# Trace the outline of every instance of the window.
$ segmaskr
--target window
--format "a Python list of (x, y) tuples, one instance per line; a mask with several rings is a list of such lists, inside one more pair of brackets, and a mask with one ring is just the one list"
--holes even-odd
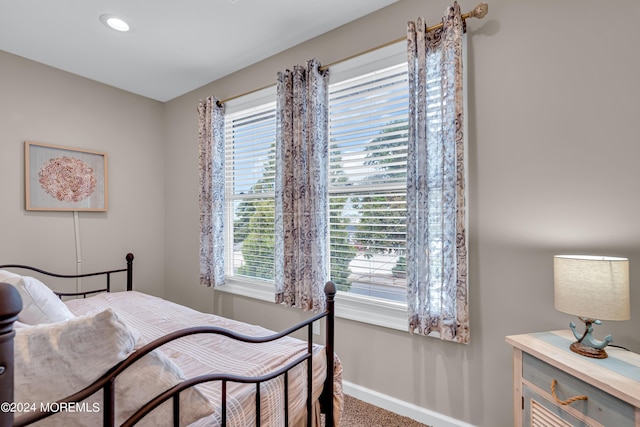
[[(274, 273), (274, 230), (275, 216), (274, 187), (276, 122), (275, 101), (246, 108), (246, 104), (240, 104), (234, 107), (233, 103), (226, 107), (231, 111), (225, 114), (225, 194), (226, 210), (225, 227), (228, 233), (225, 240), (225, 248), (233, 248), (226, 255), (227, 276), (267, 281), (273, 281)], [(250, 104), (263, 102), (265, 97), (255, 97), (252, 101), (244, 99)], [(270, 96), (267, 91), (266, 98)]]
[(406, 243), (405, 231), (406, 207), (406, 162), (408, 115), (408, 95), (407, 68), (406, 62), (331, 84), (329, 90), (330, 204), (331, 277), (341, 291), (406, 303), (406, 264), (404, 254)]
[[(408, 119), (408, 88), (405, 44), (399, 43), (333, 66), (330, 71), (329, 104), (330, 186), (329, 190), (330, 246), (330, 263), (331, 279), (338, 285), (340, 302), (337, 309), (339, 316), (406, 330), (406, 281), (405, 277), (406, 155)], [(226, 180), (225, 248), (234, 248), (226, 253), (227, 290), (273, 301), (275, 124), (275, 87), (225, 104)]]

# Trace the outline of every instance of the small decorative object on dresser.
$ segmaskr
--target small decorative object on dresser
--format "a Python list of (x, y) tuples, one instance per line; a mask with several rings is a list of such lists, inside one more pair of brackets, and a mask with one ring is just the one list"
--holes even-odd
[(620, 348), (610, 348), (608, 358), (602, 359), (582, 357), (569, 349), (569, 344), (575, 339), (571, 330), (507, 336), (506, 340), (513, 348), (513, 384), (514, 426), (565, 427), (569, 426), (612, 427), (640, 427), (640, 355)]
[(583, 334), (577, 333), (575, 324), (571, 321), (570, 326), (577, 341), (573, 342), (570, 346), (571, 350), (584, 356), (595, 358), (607, 358), (605, 347), (614, 340), (610, 334), (601, 341), (592, 337), (593, 325), (600, 325), (602, 320), (622, 321), (630, 319), (629, 284), (629, 266), (628, 259), (615, 257), (572, 255), (559, 255), (554, 257), (554, 286), (555, 308), (560, 311), (578, 316), (586, 325)]

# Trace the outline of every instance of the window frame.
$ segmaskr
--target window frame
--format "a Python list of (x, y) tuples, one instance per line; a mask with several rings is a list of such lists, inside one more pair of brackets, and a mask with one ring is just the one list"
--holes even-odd
[[(336, 317), (387, 328), (404, 331), (408, 331), (407, 314), (407, 303), (381, 299), (367, 296), (343, 292), (339, 292), (336, 296)], [(399, 41), (331, 66), (330, 71), (330, 84), (395, 65), (407, 60), (406, 42)], [(227, 275), (224, 285), (215, 288), (216, 291), (242, 296), (261, 301), (275, 302), (275, 286), (271, 283), (239, 276)], [(225, 102), (225, 113), (238, 111), (270, 102), (275, 102), (276, 96), (276, 86), (271, 86), (229, 101)], [(227, 225), (225, 232), (225, 247), (233, 247), (233, 233)], [(233, 206), (227, 205), (225, 209), (225, 225), (233, 218)], [(230, 252), (225, 251), (225, 267), (227, 272), (234, 267), (230, 264), (232, 260)], [(467, 119), (464, 124), (465, 146), (467, 139)], [(464, 88), (465, 112), (467, 96), (465, 83)], [(463, 40), (464, 53), (466, 51), (466, 36)], [(465, 67), (463, 79), (467, 81)]]
[[(225, 267), (225, 279), (234, 278), (246, 279), (252, 281), (261, 282), (261, 279), (254, 279), (244, 276), (234, 276), (234, 270), (235, 242), (233, 225), (235, 222), (235, 203), (245, 201), (260, 199), (257, 193), (248, 193), (244, 195), (229, 193), (234, 193), (234, 187), (235, 183), (232, 177), (231, 181), (227, 180), (229, 175), (234, 176), (233, 170), (234, 162), (230, 161), (228, 157), (231, 153), (226, 150), (227, 142), (226, 137), (232, 131), (226, 127), (228, 119), (238, 112), (250, 111), (249, 115), (268, 113), (273, 111), (275, 115), (276, 103), (275, 99), (276, 95), (275, 88), (266, 88), (236, 99), (229, 101), (225, 105), (225, 169), (224, 173), (225, 179), (224, 239), (224, 247), (233, 249), (224, 251)], [(268, 196), (272, 196), (275, 202), (275, 192), (264, 193)], [(273, 131), (273, 137), (275, 141), (275, 125)], [(270, 283), (266, 279), (263, 283)]]
[[(339, 292), (336, 296), (336, 317), (403, 331), (407, 331), (407, 323), (406, 316), (407, 304), (388, 300), (383, 300), (362, 295)], [(233, 256), (232, 251), (225, 251), (225, 284), (214, 288), (215, 291), (251, 298), (260, 301), (275, 302), (275, 285), (266, 281), (228, 274), (233, 272)], [(276, 89), (274, 85), (225, 102), (225, 115), (266, 104), (276, 100)], [(225, 200), (225, 225), (233, 221), (233, 200)], [(233, 231), (231, 227), (225, 226), (225, 248), (233, 247)], [(346, 79), (356, 75), (353, 70), (347, 68), (342, 76)], [(368, 66), (371, 71), (375, 65), (375, 61), (369, 61)], [(403, 47), (402, 54), (407, 55)], [(362, 65), (362, 58), (357, 61)]]

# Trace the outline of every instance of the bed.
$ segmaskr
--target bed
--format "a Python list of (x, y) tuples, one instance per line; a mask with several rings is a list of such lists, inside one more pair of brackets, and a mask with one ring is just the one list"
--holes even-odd
[[(326, 283), (327, 310), (279, 333), (264, 328), (201, 312), (133, 290), (133, 254), (126, 254), (126, 268), (78, 275), (63, 275), (24, 265), (10, 264), (0, 265), (0, 413), (0, 427), (29, 425), (46, 426), (144, 425), (245, 427), (250, 426), (339, 426), (342, 403), (341, 364), (334, 352), (334, 283)], [(103, 279), (107, 283), (91, 291), (54, 293), (39, 277), (54, 277), (58, 280)], [(313, 344), (313, 324), (324, 319), (324, 345)], [(112, 277), (126, 278), (126, 290), (118, 291), (112, 284)], [(38, 278), (24, 275), (23, 269), (37, 272)]]

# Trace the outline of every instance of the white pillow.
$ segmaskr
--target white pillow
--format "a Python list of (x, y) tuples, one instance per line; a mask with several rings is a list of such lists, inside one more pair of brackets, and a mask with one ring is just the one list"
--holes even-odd
[(19, 321), (15, 321), (13, 325), (13, 328), (15, 329), (28, 327), (32, 326)]
[[(76, 317), (66, 322), (40, 325), (17, 329), (14, 346), (15, 358), (15, 388), (14, 401), (24, 403), (34, 403), (39, 407), (40, 403), (53, 402), (81, 390), (96, 380), (114, 365), (123, 360), (134, 351), (137, 339), (137, 332), (128, 329), (110, 308), (100, 313)], [(179, 368), (161, 353), (154, 351), (139, 360), (116, 378), (116, 421), (118, 425), (122, 423), (148, 400), (184, 379)], [(101, 425), (103, 413), (102, 392), (100, 391), (85, 400), (86, 405), (78, 407), (87, 409), (76, 412), (62, 412), (47, 418), (48, 422), (57, 425), (92, 426)], [(196, 388), (181, 392), (181, 425), (186, 425), (212, 413), (212, 407)], [(171, 425), (171, 401), (167, 401), (142, 420), (141, 426)]]
[[(182, 370), (170, 359), (163, 353), (159, 351), (153, 351), (134, 363), (116, 379), (116, 425), (120, 425), (145, 403), (164, 391), (185, 380)], [(196, 386), (180, 392), (180, 426), (186, 426), (204, 417), (211, 415), (214, 411), (214, 407)], [(173, 418), (172, 399), (169, 399), (142, 419), (136, 426), (146, 426), (150, 427), (163, 426), (173, 426)]]
[(21, 281), (22, 277), (22, 276), (6, 270), (0, 270), (0, 282), (3, 282), (8, 283), (14, 286), (15, 286)]
[(5, 270), (0, 270), (0, 282), (6, 282), (17, 288), (22, 300), (23, 308), (18, 316), (18, 320), (26, 324), (35, 325), (43, 323), (50, 323), (66, 321), (75, 317), (67, 307), (51, 289), (37, 279), (29, 276), (21, 276)]

